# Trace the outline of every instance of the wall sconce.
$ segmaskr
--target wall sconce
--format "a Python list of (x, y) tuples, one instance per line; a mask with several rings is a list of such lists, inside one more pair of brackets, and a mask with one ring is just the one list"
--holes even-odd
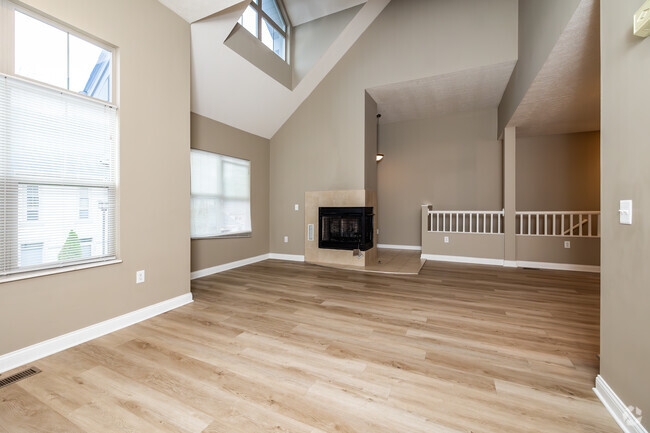
[(376, 162), (380, 162), (384, 157), (384, 154), (379, 153), (377, 154), (376, 155)]

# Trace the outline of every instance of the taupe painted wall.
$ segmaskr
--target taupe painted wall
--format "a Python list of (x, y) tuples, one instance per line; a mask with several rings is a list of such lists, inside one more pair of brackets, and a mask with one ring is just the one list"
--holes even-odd
[(377, 104), (371, 96), (366, 91), (365, 96), (365, 129), (364, 136), (365, 156), (364, 160), (365, 170), (365, 178), (364, 187), (366, 190), (377, 191), (378, 177), (378, 165), (376, 160), (376, 156), (378, 152), (378, 129)]
[[(522, 236), (518, 235), (516, 238), (516, 252), (518, 261), (536, 262), (542, 262), (558, 264), (568, 264), (577, 265), (596, 266), (600, 266), (600, 239), (595, 237), (593, 238), (582, 238), (554, 236)], [(570, 241), (571, 248), (564, 248), (564, 241)]]
[(518, 39), (518, 60), (499, 107), (499, 133), (501, 133), (516, 110), (533, 81), (539, 72), (576, 9), (581, 0), (519, 0)]
[[(190, 59), (190, 25), (155, 0), (26, 0), (25, 3), (44, 13), (118, 47), (120, 139), (119, 210), (119, 255), (124, 263), (1, 284), (0, 289), (3, 312), (0, 316), (0, 355), (5, 353), (133, 311), (189, 292), (190, 254), (189, 223)], [(146, 270), (146, 283), (135, 285), (135, 272), (142, 269)]]
[[(508, 61), (516, 58), (517, 2), (513, 0), (495, 0), (488, 2), (481, 0), (454, 1), (440, 0), (393, 0), (271, 140), (271, 252), (303, 255), (304, 245), (304, 213), (293, 211), (293, 204), (303, 202), (305, 191), (359, 189), (365, 185), (364, 161), (365, 155), (364, 125), (365, 89), (377, 86)], [(284, 235), (289, 236), (288, 244), (282, 241)]]
[[(601, 122), (602, 188), (601, 321), (601, 374), (625, 404), (640, 408), (643, 412), (643, 426), (650, 428), (650, 312), (650, 269), (648, 265), (650, 256), (650, 190), (650, 152), (648, 126), (648, 100), (650, 96), (650, 83), (647, 78), (650, 67), (650, 39), (641, 39), (632, 35), (632, 16), (642, 3), (638, 0), (601, 0), (601, 49), (602, 105)], [(619, 225), (617, 210), (621, 199), (633, 199), (633, 225)]]
[(342, 31), (349, 23), (364, 5), (359, 5), (297, 26), (292, 29), (291, 60), (293, 87), (297, 86), (300, 81), (304, 78), (336, 39)]
[(269, 253), (269, 140), (237, 129), (205, 117), (192, 113), (191, 120), (191, 144), (192, 148), (244, 159), (251, 161), (251, 203), (252, 233), (251, 237), (224, 239), (196, 239), (191, 241), (191, 271), (197, 271), (243, 259)]
[(463, 113), (436, 118), (384, 124), (379, 127), (379, 151), (386, 156), (378, 165), (378, 182), (379, 244), (421, 245), (420, 213), (422, 204), (434, 204), (434, 209), (447, 210), (501, 210), (503, 205), (503, 157), (502, 144), (496, 139), (497, 109)]
[(516, 155), (517, 164), (516, 201), (518, 211), (600, 211), (600, 132), (583, 133), (529, 137), (518, 137)]

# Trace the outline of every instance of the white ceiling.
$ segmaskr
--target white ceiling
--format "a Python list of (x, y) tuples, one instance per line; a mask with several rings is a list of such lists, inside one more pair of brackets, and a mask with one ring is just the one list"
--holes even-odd
[(364, 3), (367, 0), (284, 0), (284, 4), (290, 19), (292, 25), (297, 26), (305, 23)]
[(406, 82), (387, 85), (366, 90), (378, 104), (378, 110), (382, 115), (380, 122), (386, 123), (435, 117), (453, 113), (478, 110), (498, 107), (515, 65), (515, 61), (455, 72)]
[(526, 136), (571, 133), (600, 130), (600, 85), (599, 4), (598, 0), (582, 0), (539, 73), (507, 125), (517, 127), (517, 136)]
[(158, 0), (164, 5), (190, 23), (194, 22), (223, 10), (243, 1), (241, 0)]
[[(366, 2), (366, 0), (284, 0), (284, 4), (290, 19), (293, 26), (297, 26), (316, 19), (353, 7)], [(243, 4), (248, 4), (250, 0), (158, 0), (163, 4), (190, 23), (192, 23), (240, 3)]]
[(229, 35), (246, 6), (246, 2), (191, 24), (192, 77), (192, 112), (210, 118), (265, 138), (271, 138), (337, 63), (387, 5), (390, 0), (368, 0), (308, 73), (292, 91), (256, 67), (222, 43)]

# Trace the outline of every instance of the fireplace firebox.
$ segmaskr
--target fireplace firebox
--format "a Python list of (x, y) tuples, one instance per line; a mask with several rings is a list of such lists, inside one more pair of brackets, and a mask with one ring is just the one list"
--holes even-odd
[(350, 250), (359, 249), (363, 252), (373, 248), (373, 219), (374, 215), (372, 207), (319, 207), (319, 248), (343, 250)]

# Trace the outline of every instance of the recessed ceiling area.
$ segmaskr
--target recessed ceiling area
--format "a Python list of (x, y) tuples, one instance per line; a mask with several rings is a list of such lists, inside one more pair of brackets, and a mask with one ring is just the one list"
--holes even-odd
[(528, 136), (575, 133), (600, 130), (600, 9), (598, 0), (582, 0), (561, 36), (509, 122), (507, 126), (516, 127), (518, 136)]
[(393, 84), (367, 89), (369, 93), (377, 103), (379, 112), (382, 116), (379, 122), (387, 123), (436, 117), (459, 112), (473, 111), (498, 107), (516, 62), (512, 61), (444, 74), (406, 82)]
[(365, 3), (367, 0), (284, 0), (284, 4), (288, 15), (292, 25), (297, 26), (332, 14)]

